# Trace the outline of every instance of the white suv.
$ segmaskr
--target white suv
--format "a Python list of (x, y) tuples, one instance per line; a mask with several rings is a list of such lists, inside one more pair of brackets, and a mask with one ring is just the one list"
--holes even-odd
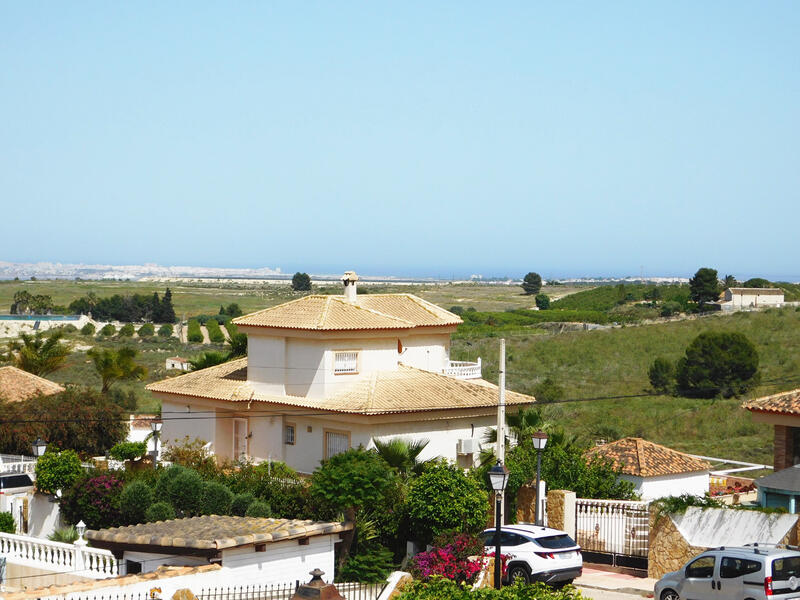
[[(511, 581), (521, 579), (526, 583), (537, 581), (561, 586), (570, 583), (582, 574), (582, 557), (579, 546), (564, 531), (521, 523), (503, 526), (501, 530), (501, 553), (509, 555), (507, 577)], [(495, 528), (484, 530), (482, 536), (487, 552), (492, 552), (495, 548)]]
[(719, 547), (704, 552), (691, 560), (679, 571), (668, 573), (657, 582), (654, 589), (654, 600), (784, 600), (800, 598), (800, 552), (784, 547), (754, 544), (737, 547)]

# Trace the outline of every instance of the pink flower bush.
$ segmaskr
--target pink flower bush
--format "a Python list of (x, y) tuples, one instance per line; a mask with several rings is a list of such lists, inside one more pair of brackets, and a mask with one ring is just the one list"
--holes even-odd
[[(417, 554), (411, 561), (410, 570), (415, 579), (428, 580), (433, 577), (441, 577), (461, 583), (473, 584), (482, 569), (486, 558), (495, 554), (486, 554), (482, 543), (477, 537), (464, 534), (455, 534), (437, 540), (441, 545), (433, 548), (429, 551)], [(501, 555), (503, 574), (506, 574), (508, 555)]]

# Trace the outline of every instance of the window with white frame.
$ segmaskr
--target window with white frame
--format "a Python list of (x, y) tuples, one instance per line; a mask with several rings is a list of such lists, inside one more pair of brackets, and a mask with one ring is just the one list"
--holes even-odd
[(349, 433), (343, 432), (325, 431), (325, 459), (330, 458), (338, 454), (343, 453), (350, 449), (350, 437)]
[(334, 353), (334, 374), (341, 374), (358, 373), (358, 351), (342, 351)]
[(288, 445), (294, 445), (296, 437), (295, 438), (296, 432), (295, 425), (287, 423), (284, 429), (284, 443)]

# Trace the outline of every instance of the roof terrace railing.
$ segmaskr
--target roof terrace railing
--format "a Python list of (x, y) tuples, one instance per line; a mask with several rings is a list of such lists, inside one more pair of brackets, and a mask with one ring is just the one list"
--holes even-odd
[(481, 360), (479, 357), (477, 362), (457, 361), (449, 361), (447, 367), (445, 367), (443, 373), (448, 376), (458, 379), (466, 380), (467, 379), (478, 379), (482, 377)]

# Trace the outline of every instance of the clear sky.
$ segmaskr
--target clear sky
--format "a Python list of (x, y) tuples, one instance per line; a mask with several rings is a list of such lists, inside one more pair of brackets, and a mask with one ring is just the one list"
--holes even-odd
[(0, 260), (265, 267), (335, 273), (350, 267), (366, 274), (431, 275), (517, 275), (534, 270), (546, 275), (691, 275), (701, 265), (736, 275), (800, 280), (797, 248), (800, 201), (800, 6), (797, 2), (392, 2), (19, 2), (0, 3)]

